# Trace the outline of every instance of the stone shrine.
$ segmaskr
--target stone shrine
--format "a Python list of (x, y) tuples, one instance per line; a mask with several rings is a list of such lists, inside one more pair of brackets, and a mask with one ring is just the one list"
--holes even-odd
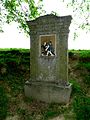
[(30, 21), (27, 22), (28, 25), (30, 30), (31, 50), (30, 48), (30, 80), (25, 83), (25, 94), (27, 97), (31, 97), (36, 99), (42, 101), (49, 103), (53, 102), (56, 103), (65, 103), (69, 102), (71, 91), (71, 85), (68, 81), (68, 50), (68, 40), (69, 28), (71, 21), (72, 17), (70, 16), (65, 16), (59, 17), (51, 14), (49, 15), (42, 16), (34, 20)]

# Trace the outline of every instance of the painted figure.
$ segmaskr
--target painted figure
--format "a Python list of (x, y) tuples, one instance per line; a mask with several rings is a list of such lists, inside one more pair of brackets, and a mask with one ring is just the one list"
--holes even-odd
[(46, 55), (47, 56), (54, 56), (55, 55), (53, 46), (52, 41), (48, 41), (50, 42), (44, 42), (42, 46), (41, 47), (42, 52), (42, 56)]

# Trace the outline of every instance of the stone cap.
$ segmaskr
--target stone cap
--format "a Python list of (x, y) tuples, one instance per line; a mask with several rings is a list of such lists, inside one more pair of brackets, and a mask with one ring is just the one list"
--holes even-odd
[[(35, 19), (30, 21), (26, 21), (29, 27), (36, 25), (38, 24), (36, 23), (42, 23), (40, 24), (45, 23), (49, 23), (50, 20), (51, 22), (50, 18), (51, 20), (52, 18), (52, 23), (54, 19), (54, 22), (56, 19), (56, 22), (66, 22), (66, 21), (70, 23), (71, 23), (72, 17), (71, 15), (65, 16), (58, 16), (51, 14), (46, 14), (48, 15), (41, 16)], [(45, 19), (45, 20), (44, 21), (44, 19)]]

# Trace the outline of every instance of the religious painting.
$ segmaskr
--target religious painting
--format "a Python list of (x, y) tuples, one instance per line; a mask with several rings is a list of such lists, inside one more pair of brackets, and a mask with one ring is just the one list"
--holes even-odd
[(44, 35), (40, 36), (40, 48), (41, 48), (40, 52), (41, 56), (55, 56), (55, 35)]

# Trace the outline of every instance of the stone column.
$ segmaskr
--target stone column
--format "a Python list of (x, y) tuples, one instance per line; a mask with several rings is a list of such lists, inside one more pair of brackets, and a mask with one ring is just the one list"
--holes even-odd
[(26, 96), (35, 98), (35, 99), (51, 103), (51, 102), (62, 103), (66, 103), (69, 101), (71, 90), (71, 84), (68, 83), (68, 52), (67, 54), (68, 46), (68, 38), (69, 28), (71, 21), (71, 16), (66, 16), (60, 17), (52, 15), (46, 15), (40, 17), (35, 20), (31, 21), (28, 21), (27, 23), (30, 29), (30, 38), (31, 42), (30, 57), (30, 80), (26, 82), (25, 89), (25, 94)]

